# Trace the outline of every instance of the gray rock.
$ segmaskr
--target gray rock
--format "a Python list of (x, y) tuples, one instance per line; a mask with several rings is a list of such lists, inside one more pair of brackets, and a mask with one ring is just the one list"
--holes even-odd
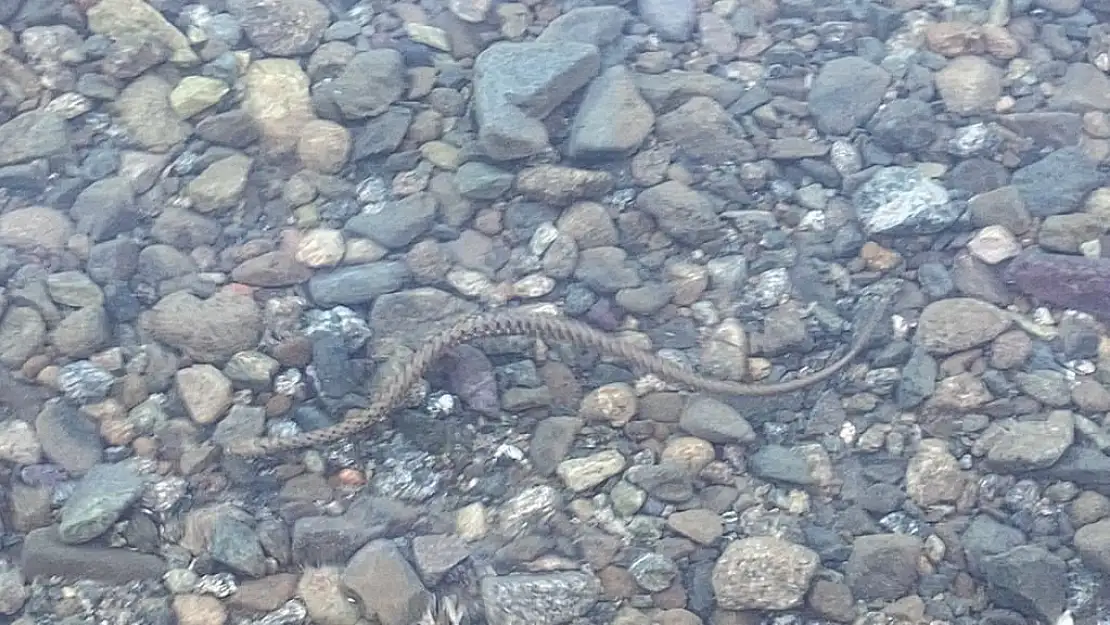
[[(614, 66), (604, 72), (590, 84), (572, 124), (570, 137), (567, 146), (568, 154), (574, 158), (597, 159), (620, 155), (639, 147), (652, 130), (655, 122), (654, 112), (641, 95), (631, 73), (622, 66)], [(617, 7), (597, 7), (615, 9)]]
[(367, 303), (382, 295), (395, 291), (403, 286), (409, 275), (407, 267), (403, 262), (384, 261), (340, 268), (327, 273), (317, 273), (308, 282), (309, 293), (319, 307), (330, 307), (338, 304), (347, 305)]
[(349, 119), (359, 119), (382, 114), (403, 95), (406, 79), (404, 61), (400, 52), (392, 49), (377, 49), (357, 54), (345, 64), (342, 72), (330, 86), (330, 93), (340, 111)]
[(134, 240), (123, 238), (116, 239), (95, 244), (90, 250), (86, 265), (86, 271), (89, 277), (97, 283), (102, 285), (112, 282), (129, 280), (135, 273), (138, 267), (140, 248)]
[(1019, 191), (1029, 211), (1035, 216), (1041, 218), (1075, 211), (1089, 192), (1105, 183), (1105, 175), (1099, 171), (1097, 164), (1088, 158), (1080, 148), (1070, 147), (1054, 151), (1040, 160), (1015, 171), (1011, 182)]
[(1055, 623), (1067, 606), (1068, 582), (1068, 566), (1061, 558), (1041, 547), (1033, 545), (1022, 545), (1003, 553), (985, 558), (982, 565), (988, 593), (998, 605), (1014, 609), (1029, 617), (1048, 623)]
[(617, 6), (586, 6), (574, 8), (551, 21), (537, 38), (536, 42), (578, 42), (603, 47), (616, 40), (622, 33), (624, 26), (631, 18), (631, 14), (626, 10)]
[(266, 560), (259, 538), (252, 528), (245, 523), (229, 516), (220, 516), (213, 522), (209, 551), (213, 559), (240, 573), (254, 577), (260, 577), (266, 574)]
[(1011, 319), (1000, 309), (993, 305), (970, 298), (951, 298), (930, 303), (922, 312), (919, 321), (916, 339), (930, 354), (947, 355), (975, 347), (991, 341), (1011, 326)]
[(736, 410), (720, 401), (706, 396), (698, 396), (686, 404), (682, 412), (679, 423), (681, 428), (691, 435), (719, 444), (750, 442), (755, 439), (755, 433), (750, 424)]
[(75, 199), (70, 209), (70, 213), (76, 224), (77, 231), (89, 235), (93, 242), (105, 241), (135, 228), (139, 222), (135, 202), (135, 193), (130, 182), (125, 178), (117, 176), (95, 181), (83, 190)]
[(82, 546), (67, 545), (59, 540), (56, 526), (34, 529), (24, 537), (21, 552), (21, 565), (25, 575), (32, 578), (58, 576), (73, 579), (78, 570), (82, 579), (95, 580), (114, 585), (161, 578), (167, 568), (164, 561), (156, 556), (123, 549), (94, 546)]
[(34, 110), (19, 115), (0, 126), (0, 162), (0, 166), (14, 164), (64, 153), (70, 149), (66, 121), (56, 113), (38, 110)]
[(476, 58), (474, 72), (474, 111), (479, 127), (479, 144), (486, 154), (497, 160), (519, 159), (540, 153), (549, 148), (549, 138), (541, 120), (594, 77), (601, 68), (597, 46), (578, 42), (518, 43), (498, 42), (485, 50)]
[(115, 377), (109, 372), (85, 359), (66, 364), (62, 367), (58, 375), (58, 386), (68, 400), (76, 404), (81, 405), (100, 401), (107, 397), (115, 381)]
[(757, 150), (745, 137), (747, 133), (719, 102), (709, 97), (695, 96), (674, 110), (660, 116), (656, 123), (656, 133), (664, 140), (673, 142), (685, 153), (695, 159), (714, 165), (754, 161), (758, 156)]
[(918, 561), (921, 556), (922, 546), (920, 539), (914, 536), (897, 534), (874, 534), (857, 537), (854, 542), (852, 552), (845, 566), (847, 581), (857, 599), (893, 601), (911, 591), (918, 578)]
[(820, 562), (819, 555), (807, 547), (769, 536), (758, 536), (731, 541), (713, 566), (711, 581), (719, 607), (730, 610), (784, 610), (794, 608), (801, 603)]
[(563, 572), (532, 574), (515, 574), (499, 576), (487, 576), (481, 579), (481, 595), (485, 610), (485, 617), (488, 625), (562, 625), (582, 616), (596, 604), (601, 594), (601, 583), (593, 576), (582, 572)]
[(988, 441), (987, 464), (991, 470), (1006, 473), (1019, 473), (1031, 470), (1046, 468), (1055, 464), (1073, 443), (1075, 436), (1073, 415), (1068, 411), (1054, 410), (1042, 421), (1017, 421), (991, 427), (983, 438)]
[(348, 220), (345, 226), (345, 231), (358, 236), (371, 239), (390, 249), (402, 248), (410, 244), (434, 223), (439, 203), (431, 193), (420, 192), (375, 207), (372, 211), (364, 211)]
[(633, 561), (629, 566), (628, 571), (637, 584), (642, 588), (651, 592), (661, 592), (670, 587), (678, 572), (678, 567), (672, 559), (663, 554), (657, 553), (647, 553)]
[(344, 585), (360, 598), (367, 611), (376, 615), (382, 625), (407, 625), (418, 621), (433, 599), (408, 561), (392, 541), (382, 539), (372, 541), (357, 552), (350, 560), (342, 574)]
[(413, 118), (413, 113), (409, 108), (398, 106), (391, 106), (383, 113), (366, 121), (362, 128), (356, 132), (352, 144), (351, 161), (357, 161), (367, 158), (380, 156), (392, 153), (399, 147), (408, 130)]
[(107, 531), (141, 495), (144, 481), (131, 463), (98, 464), (91, 468), (77, 485), (73, 493), (63, 506), (58, 531), (59, 538), (63, 543), (76, 544), (88, 542)]
[(710, 199), (698, 191), (676, 181), (667, 181), (642, 191), (637, 198), (636, 204), (639, 209), (655, 217), (660, 227), (668, 234), (681, 242), (693, 245), (704, 243), (720, 235), (722, 223)]
[(275, 56), (298, 56), (312, 52), (320, 42), (330, 20), (330, 13), (327, 6), (315, 0), (235, 0), (227, 4), (252, 43), (268, 55)]
[(818, 73), (808, 97), (808, 107), (821, 131), (828, 134), (839, 135), (847, 134), (868, 120), (878, 108), (891, 81), (891, 76), (887, 71), (861, 58), (850, 56), (835, 59), (825, 64)]
[(60, 400), (49, 400), (36, 417), (35, 428), (46, 456), (70, 473), (81, 474), (89, 470), (100, 461), (101, 455), (100, 437), (96, 424), (80, 413), (74, 405)]
[(642, 282), (634, 261), (629, 260), (626, 252), (619, 247), (605, 246), (580, 251), (578, 264), (574, 276), (595, 290), (606, 293), (613, 293), (624, 288), (638, 287)]
[(688, 41), (697, 22), (696, 10), (697, 4), (692, 0), (638, 0), (638, 14), (642, 20), (664, 40), (682, 42)]
[(183, 291), (177, 291), (159, 300), (149, 312), (144, 314), (142, 323), (157, 340), (183, 351), (195, 361), (205, 363), (224, 362), (237, 352), (252, 349), (257, 346), (262, 330), (262, 317), (257, 305), (251, 297), (227, 291), (220, 291), (210, 298), (203, 300)]
[(465, 198), (479, 200), (494, 200), (511, 189), (514, 178), (513, 174), (500, 168), (478, 161), (473, 161), (463, 164), (455, 173), (455, 184), (460, 194)]
[(383, 295), (374, 302), (370, 312), (370, 324), (379, 345), (388, 342), (400, 342), (412, 348), (419, 347), (428, 334), (458, 320), (459, 316), (475, 313), (478, 307), (473, 303), (441, 290), (429, 287), (422, 287)]
[(345, 562), (357, 551), (370, 541), (377, 538), (394, 536), (407, 530), (410, 523), (417, 518), (419, 512), (396, 501), (379, 497), (362, 496), (356, 499), (343, 515), (303, 517), (294, 522), (292, 536), (292, 552), (294, 560), (299, 563), (317, 565), (321, 563), (338, 564)]
[(947, 190), (940, 184), (924, 176), (918, 169), (903, 167), (887, 167), (878, 171), (854, 193), (852, 199), (856, 213), (866, 232), (871, 235), (908, 235), (913, 236), (939, 233), (952, 225), (960, 217), (961, 209), (950, 201)]
[(0, 362), (7, 367), (18, 368), (40, 348), (47, 336), (47, 326), (41, 315), (33, 307), (13, 306), (0, 319)]

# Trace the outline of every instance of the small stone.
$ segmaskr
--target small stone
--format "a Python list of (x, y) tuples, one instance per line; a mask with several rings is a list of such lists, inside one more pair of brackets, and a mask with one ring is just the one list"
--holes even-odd
[(622, 471), (627, 463), (624, 456), (616, 450), (605, 450), (584, 458), (569, 459), (560, 463), (555, 471), (567, 487), (576, 492), (586, 491), (601, 484)]
[(198, 423), (204, 425), (213, 423), (220, 419), (231, 405), (232, 399), (232, 384), (215, 366), (207, 364), (199, 364), (178, 371), (175, 375), (176, 388), (191, 418)]
[(312, 268), (332, 267), (338, 265), (343, 259), (345, 248), (344, 238), (341, 231), (333, 229), (320, 228), (306, 232), (299, 240), (295, 254), (295, 259), (306, 266)]
[(131, 464), (117, 463), (96, 465), (90, 469), (78, 484), (73, 493), (63, 506), (58, 531), (59, 539), (68, 544), (78, 544), (87, 542), (106, 532), (141, 495), (144, 481)]
[(191, 75), (183, 78), (170, 93), (170, 103), (174, 110), (181, 119), (188, 119), (214, 106), (230, 91), (230, 87), (222, 80), (205, 76)]

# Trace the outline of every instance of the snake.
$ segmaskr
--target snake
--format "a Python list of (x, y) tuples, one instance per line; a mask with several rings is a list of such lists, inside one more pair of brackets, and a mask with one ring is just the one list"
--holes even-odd
[(627, 340), (571, 318), (517, 309), (505, 309), (471, 315), (448, 327), (431, 333), (403, 366), (395, 369), (393, 374), (380, 382), (371, 402), (365, 409), (354, 411), (345, 419), (333, 425), (289, 436), (253, 438), (227, 442), (223, 451), (235, 456), (260, 457), (281, 452), (326, 445), (361, 433), (384, 419), (407, 401), (409, 391), (440, 358), (459, 345), (481, 338), (500, 336), (524, 336), (552, 343), (562, 343), (593, 350), (608, 357), (622, 360), (642, 372), (651, 373), (695, 390), (709, 393), (755, 397), (785, 394), (801, 390), (831, 378), (856, 358), (866, 347), (884, 315), (890, 296), (881, 296), (881, 302), (861, 321), (848, 350), (841, 357), (817, 372), (783, 382), (767, 384), (751, 384), (706, 377), (631, 343)]

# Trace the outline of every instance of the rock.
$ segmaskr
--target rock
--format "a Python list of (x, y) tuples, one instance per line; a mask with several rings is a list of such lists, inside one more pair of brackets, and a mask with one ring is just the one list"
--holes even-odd
[[(605, 71), (590, 84), (574, 118), (567, 146), (568, 155), (574, 158), (589, 160), (612, 158), (637, 149), (651, 132), (655, 123), (655, 113), (641, 95), (630, 72), (622, 66), (614, 66)], [(578, 11), (600, 12), (607, 15), (628, 13), (617, 7), (590, 7), (577, 9), (556, 19), (543, 33), (549, 33), (556, 22)]]
[(918, 561), (921, 556), (922, 546), (920, 539), (914, 536), (898, 534), (876, 534), (856, 537), (851, 554), (845, 566), (847, 581), (857, 599), (891, 601), (902, 597), (913, 588), (918, 579)]
[(217, 221), (194, 212), (175, 207), (168, 207), (155, 219), (151, 229), (151, 235), (158, 241), (184, 250), (188, 250), (203, 246), (213, 245), (219, 237), (221, 232), (221, 226)]
[(392, 202), (382, 203), (360, 213), (347, 221), (345, 229), (349, 234), (369, 238), (391, 249), (406, 247), (427, 230), (433, 223), (437, 213), (438, 203), (434, 195), (423, 191)]
[(186, 292), (177, 291), (159, 300), (151, 310), (143, 315), (142, 322), (157, 340), (181, 350), (198, 363), (222, 363), (237, 352), (252, 349), (257, 346), (262, 330), (261, 312), (251, 297), (238, 294), (229, 290), (222, 290), (206, 300), (202, 300)]
[(676, 109), (660, 116), (656, 123), (656, 132), (662, 139), (672, 142), (682, 151), (694, 159), (710, 165), (722, 165), (726, 163), (754, 161), (758, 156), (757, 150), (745, 137), (746, 133), (740, 124), (714, 99), (703, 96), (695, 96)]
[(247, 285), (265, 288), (278, 288), (292, 286), (306, 282), (312, 277), (311, 269), (297, 261), (290, 252), (282, 250), (275, 250), (244, 261), (234, 268), (231, 273), (232, 279)]
[(230, 406), (232, 401), (232, 384), (217, 368), (209, 364), (199, 364), (182, 369), (175, 374), (176, 389), (190, 417), (196, 422), (202, 425), (214, 423), (221, 418)]
[(716, 444), (740, 443), (749, 442), (755, 439), (755, 432), (749, 423), (736, 410), (720, 401), (707, 396), (697, 396), (683, 408), (679, 422), (682, 429), (692, 435)]
[(536, 42), (558, 42), (562, 41), (586, 43), (601, 47), (608, 45), (620, 37), (626, 23), (633, 17), (626, 9), (616, 6), (609, 5), (605, 6), (585, 6), (573, 8), (552, 20), (536, 38)]
[(250, 173), (252, 160), (243, 154), (235, 154), (212, 163), (185, 187), (185, 194), (192, 202), (192, 209), (202, 213), (210, 213), (223, 211), (235, 207), (240, 201)]
[(301, 161), (308, 169), (325, 174), (339, 174), (348, 161), (352, 148), (352, 141), (350, 133), (346, 127), (328, 120), (314, 120), (306, 123), (299, 141), (297, 151)]
[(955, 504), (963, 493), (967, 479), (960, 467), (959, 462), (948, 450), (944, 442), (934, 439), (923, 440), (919, 450), (911, 458), (906, 470), (906, 493), (919, 507), (928, 508), (943, 504)]
[(137, 208), (135, 204), (135, 192), (130, 182), (125, 178), (117, 176), (95, 181), (83, 190), (75, 199), (70, 209), (70, 213), (76, 222), (76, 231), (88, 235), (95, 242), (106, 241), (135, 228), (138, 224)]
[(608, 172), (545, 164), (523, 169), (516, 175), (515, 188), (527, 198), (551, 204), (565, 205), (577, 199), (596, 199), (612, 190), (614, 182), (612, 176)]
[(594, 576), (574, 571), (533, 574), (489, 575), (481, 579), (481, 595), (484, 606), (486, 622), (490, 625), (558, 625), (570, 622), (583, 615), (595, 605), (601, 594), (601, 584)]
[(340, 571), (331, 567), (309, 567), (304, 570), (297, 585), (298, 596), (302, 598), (309, 616), (318, 625), (355, 625), (359, 618), (359, 610), (357, 606), (348, 601), (342, 582)]
[(376, 616), (383, 625), (407, 625), (418, 621), (433, 599), (432, 595), (424, 587), (419, 577), (397, 547), (390, 540), (374, 540), (355, 553), (344, 570), (342, 577), (344, 585), (357, 595), (368, 613)]
[(24, 538), (21, 551), (21, 567), (25, 575), (32, 578), (58, 576), (76, 581), (74, 573), (79, 571), (82, 579), (95, 580), (114, 585), (161, 578), (167, 567), (160, 557), (124, 549), (95, 546), (75, 546), (62, 543), (58, 537), (56, 526), (33, 529)]
[(172, 90), (169, 97), (171, 107), (181, 119), (189, 119), (214, 106), (230, 91), (230, 87), (222, 80), (206, 76), (191, 75), (183, 78)]
[(716, 562), (712, 571), (712, 583), (719, 607), (729, 610), (787, 610), (800, 605), (820, 562), (818, 555), (808, 548), (779, 538), (767, 536), (746, 538), (730, 542)]
[(1097, 570), (1106, 573), (1110, 572), (1110, 519), (1104, 519), (1084, 526), (1076, 530), (1074, 537), (1074, 545), (1085, 563)]
[(213, 521), (209, 549), (212, 559), (229, 567), (236, 572), (253, 577), (262, 577), (266, 572), (266, 558), (257, 534), (250, 526), (236, 518), (229, 516), (219, 516)]
[(471, 548), (462, 538), (454, 535), (439, 534), (416, 536), (412, 540), (413, 558), (416, 566), (425, 582), (429, 584), (437, 584), (448, 572), (471, 555)]
[(67, 128), (64, 119), (55, 113), (38, 110), (34, 110), (19, 115), (0, 126), (0, 143), (3, 147), (0, 151), (0, 166), (18, 163), (65, 153), (70, 149)]
[(626, 251), (618, 247), (597, 247), (580, 251), (578, 264), (574, 276), (595, 290), (606, 293), (612, 293), (624, 288), (639, 287), (642, 281), (634, 261), (628, 260)]
[(0, 245), (10, 246), (20, 250), (31, 252), (43, 251), (49, 254), (57, 254), (65, 250), (66, 244), (74, 232), (74, 225), (63, 212), (43, 206), (32, 206), (11, 210), (0, 214)]
[(1015, 421), (1002, 425), (994, 425), (982, 436), (987, 447), (987, 464), (991, 470), (1003, 473), (1018, 473), (1050, 467), (1057, 462), (1074, 442), (1075, 428), (1073, 415), (1069, 411), (1054, 410), (1042, 421)]
[(81, 414), (72, 404), (59, 400), (49, 400), (39, 413), (35, 421), (35, 429), (46, 456), (72, 474), (83, 474), (99, 462), (102, 452), (97, 425)]
[(192, 50), (189, 40), (162, 16), (160, 12), (149, 4), (141, 0), (107, 0), (88, 8), (87, 17), (89, 30), (93, 33), (106, 36), (114, 40), (126, 40), (136, 33), (140, 33), (168, 47), (171, 52), (170, 60), (176, 64), (186, 66), (197, 64), (200, 59)]
[(19, 465), (31, 465), (36, 464), (41, 460), (42, 452), (42, 447), (35, 433), (27, 422), (16, 419), (9, 419), (0, 424), (0, 460)]
[(600, 57), (596, 46), (574, 42), (546, 43), (520, 43), (498, 42), (482, 51), (474, 63), (474, 109), (479, 128), (479, 144), (486, 154), (497, 160), (513, 160), (538, 154), (549, 147), (548, 134), (541, 120), (597, 75), (600, 68)]
[(514, 178), (511, 173), (489, 164), (478, 161), (463, 163), (455, 173), (454, 179), (459, 192), (465, 198), (477, 200), (495, 200), (512, 188)]
[(325, 5), (315, 0), (236, 0), (229, 3), (229, 8), (239, 21), (245, 33), (252, 43), (268, 55), (292, 57), (308, 54), (318, 46), (330, 22), (330, 12)]
[(819, 71), (807, 98), (809, 110), (822, 132), (834, 135), (845, 135), (871, 118), (878, 108), (891, 81), (891, 76), (887, 71), (859, 57), (847, 56), (830, 60)]
[(603, 483), (610, 478), (620, 473), (626, 465), (626, 460), (622, 454), (615, 450), (604, 450), (586, 457), (566, 460), (558, 465), (556, 473), (566, 486), (573, 491), (580, 492), (588, 490)]
[(325, 273), (317, 273), (308, 281), (308, 289), (314, 302), (321, 307), (367, 303), (400, 288), (408, 278), (408, 270), (404, 263), (393, 261), (385, 261), (344, 267)]
[(254, 61), (250, 64), (243, 79), (244, 90), (243, 107), (261, 133), (263, 148), (271, 155), (283, 155), (293, 152), (296, 148), (305, 126), (315, 118), (310, 92), (310, 81), (296, 60), (271, 58)]
[(67, 315), (50, 334), (50, 341), (59, 352), (71, 358), (83, 358), (92, 354), (106, 344), (111, 337), (108, 314), (102, 306), (96, 305), (79, 309)]
[(12, 368), (18, 368), (42, 346), (47, 336), (47, 326), (41, 315), (34, 308), (17, 306), (10, 308), (0, 319), (0, 363)]
[(1002, 71), (985, 58), (971, 55), (956, 58), (952, 60), (936, 74), (935, 79), (938, 92), (949, 111), (961, 115), (969, 115), (992, 112), (1002, 92)]
[(403, 95), (405, 84), (405, 64), (400, 52), (392, 49), (379, 49), (358, 53), (345, 64), (342, 71), (329, 87), (335, 103), (347, 119), (359, 119), (376, 116), (382, 114)]
[(1033, 545), (1022, 545), (1002, 553), (984, 558), (982, 564), (983, 574), (986, 579), (988, 595), (1000, 606), (1015, 609), (1027, 616), (1048, 623), (1056, 623), (1067, 607), (1068, 581), (1068, 566), (1062, 559), (1042, 547)]
[(1067, 147), (1052, 152), (1040, 160), (1015, 171), (1011, 183), (1017, 188), (1030, 212), (1035, 216), (1041, 218), (1075, 211), (1089, 192), (1104, 184), (1106, 179), (1095, 163), (1078, 147)]
[(376, 157), (392, 153), (399, 147), (409, 128), (414, 115), (410, 109), (399, 106), (390, 106), (385, 112), (367, 120), (360, 130), (356, 132), (352, 147), (351, 159), (357, 161), (372, 157)]
[(701, 244), (721, 235), (722, 223), (710, 199), (699, 192), (677, 181), (667, 181), (640, 192), (636, 202), (637, 208), (653, 216), (665, 232), (681, 242), (693, 245)]
[[(1011, 261), (1006, 271), (1007, 278), (1023, 293), (1039, 299), (1042, 303), (1062, 308), (1071, 308), (1097, 316), (1104, 320), (1110, 320), (1110, 259), (1045, 253), (1031, 249), (1020, 254)], [(1085, 288), (1077, 290), (1071, 287), (1076, 284), (1083, 284)]]
[(126, 463), (96, 465), (89, 470), (77, 485), (73, 493), (62, 507), (60, 522), (58, 526), (58, 537), (63, 543), (76, 544), (88, 542), (109, 530), (141, 495), (144, 483), (133, 465)]
[(692, 0), (638, 0), (637, 5), (639, 17), (665, 41), (685, 42), (689, 40), (697, 23), (696, 12), (697, 4)]
[(369, 318), (371, 327), (375, 333), (376, 344), (382, 345), (395, 341), (414, 348), (419, 347), (431, 332), (456, 322), (462, 316), (477, 312), (477, 305), (441, 290), (429, 287), (421, 287), (383, 295), (377, 298), (372, 305)]
[[(119, 121), (133, 141), (146, 150), (158, 153), (164, 153), (184, 142), (192, 131), (189, 125), (181, 121), (170, 105), (171, 84), (155, 74), (145, 74), (126, 86), (114, 103)], [(126, 0), (130, 3), (140, 4), (149, 7), (138, 0)]]
[(930, 303), (922, 312), (918, 323), (917, 340), (931, 354), (946, 355), (969, 349), (986, 343), (997, 337), (1010, 327), (1011, 321), (1004, 311), (991, 304), (968, 298), (951, 298)]
[(916, 168), (888, 167), (879, 170), (852, 195), (853, 205), (866, 233), (870, 235), (923, 235), (941, 232), (953, 224), (959, 217), (961, 208), (951, 203), (946, 189), (938, 183), (926, 177)]

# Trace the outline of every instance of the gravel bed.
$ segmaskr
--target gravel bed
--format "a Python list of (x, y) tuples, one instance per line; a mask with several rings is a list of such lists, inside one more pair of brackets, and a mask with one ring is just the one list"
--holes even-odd
[[(1100, 625), (1110, 622), (1110, 70), (1110, 1), (1096, 0), (638, 0), (634, 2), (446, 0), (233, 0), (204, 3), (134, 0), (0, 0), (0, 622), (22, 625), (1036, 625)], [(226, 443), (322, 428), (369, 404), (375, 385), (399, 370), (428, 334), (475, 312), (510, 307), (574, 317), (718, 379), (772, 383), (816, 371), (845, 351), (875, 292), (897, 294), (864, 355), (836, 378), (805, 391), (763, 398), (717, 397), (680, 388), (598, 353), (521, 337), (486, 338), (453, 350), (412, 392), (407, 405), (361, 437), (251, 461), (220, 453)]]

